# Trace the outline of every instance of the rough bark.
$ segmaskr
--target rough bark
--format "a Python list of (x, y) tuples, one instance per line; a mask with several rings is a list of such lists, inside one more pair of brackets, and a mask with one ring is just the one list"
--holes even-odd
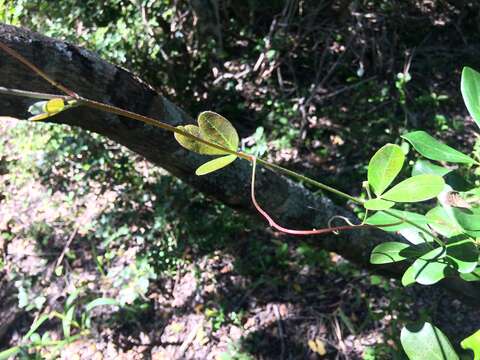
[[(195, 122), (181, 108), (173, 104), (133, 74), (124, 69), (104, 61), (91, 52), (65, 42), (48, 38), (28, 30), (0, 24), (0, 40), (20, 53), (56, 80), (83, 96), (155, 118), (173, 125)], [(115, 141), (143, 156), (152, 163), (163, 168), (198, 190), (239, 211), (258, 217), (249, 199), (250, 166), (247, 162), (238, 160), (232, 166), (211, 175), (200, 177), (194, 176), (194, 169), (206, 159), (185, 150), (176, 143), (171, 133), (128, 119), (86, 108), (80, 107), (55, 116), (52, 121), (79, 127), (98, 133)], [(326, 196), (315, 194), (299, 184), (263, 168), (257, 179), (258, 200), (280, 223), (296, 228), (323, 228), (333, 215), (340, 215), (355, 219), (354, 215), (345, 209), (337, 206)], [(395, 236), (375, 229), (364, 229), (344, 232), (338, 236), (333, 234), (311, 237), (310, 241), (327, 250), (335, 252), (365, 268), (372, 268), (368, 261), (370, 251), (377, 243), (387, 240), (394, 240)], [(17, 61), (6, 54), (0, 54), (0, 86), (35, 91), (59, 93), (58, 91)], [(2, 95), (0, 99), (2, 114), (21, 118), (27, 116), (26, 110), (33, 100)], [(453, 289), (465, 301), (475, 301), (480, 294), (480, 287), (453, 279), (443, 280), (441, 285)], [(402, 267), (390, 266), (386, 268), (376, 267), (372, 269), (398, 278), (401, 274)]]

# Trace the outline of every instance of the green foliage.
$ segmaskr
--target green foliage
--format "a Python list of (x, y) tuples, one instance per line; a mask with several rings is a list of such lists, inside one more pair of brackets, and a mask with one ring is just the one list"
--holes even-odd
[(480, 100), (479, 96), (480, 92), (480, 73), (469, 67), (464, 67), (462, 72), (461, 83), (461, 90), (464, 101), (467, 108), (470, 114), (480, 128)]
[(230, 164), (236, 159), (236, 155), (227, 152), (208, 145), (194, 139), (199, 138), (229, 150), (236, 152), (239, 144), (239, 137), (233, 125), (226, 119), (220, 115), (210, 111), (204, 111), (198, 117), (198, 126), (192, 125), (178, 126), (177, 129), (184, 131), (193, 136), (192, 138), (179, 133), (175, 133), (175, 138), (181, 146), (189, 150), (200, 154), (213, 155), (220, 155), (228, 154), (228, 155), (212, 160), (200, 166), (196, 171), (196, 175), (204, 175), (220, 169)]
[(405, 158), (402, 150), (399, 146), (391, 144), (387, 144), (375, 153), (368, 166), (368, 182), (373, 189), (374, 193), (378, 196), (382, 195), (383, 193), (389, 186), (397, 176), (402, 168)]
[(438, 328), (427, 322), (418, 327), (403, 328), (401, 334), (401, 343), (409, 359), (414, 360), (436, 359), (443, 360), (458, 360), (459, 358), (446, 336)]
[(468, 156), (435, 139), (427, 133), (423, 131), (416, 131), (401, 136), (412, 144), (412, 145), (420, 154), (429, 159), (439, 161), (444, 161), (454, 163), (472, 164), (476, 161)]
[(473, 334), (468, 337), (461, 342), (461, 345), (463, 349), (470, 349), (474, 354), (474, 359), (472, 360), (480, 360), (480, 329)]
[(418, 202), (428, 200), (434, 198), (440, 194), (444, 187), (445, 183), (442, 177), (435, 175), (424, 174), (426, 175), (420, 175), (414, 176), (403, 181), (398, 184), (384, 194), (382, 197), (388, 200), (396, 202)]

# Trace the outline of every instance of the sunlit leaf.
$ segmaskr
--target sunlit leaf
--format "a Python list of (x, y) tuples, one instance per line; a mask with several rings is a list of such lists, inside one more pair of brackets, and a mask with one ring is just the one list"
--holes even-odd
[(433, 239), (428, 233), (424, 231), (420, 231), (420, 230), (414, 227), (409, 227), (411, 228), (405, 228), (398, 231), (400, 235), (404, 237), (406, 240), (415, 245), (420, 244), (424, 244), (425, 242), (429, 242), (433, 241)]
[(480, 208), (462, 208), (452, 207), (453, 214), (459, 225), (464, 229), (468, 231), (480, 231)]
[(32, 324), (29, 330), (25, 336), (24, 337), (24, 338), (28, 338), (34, 333), (35, 333), (38, 328), (46, 321), (50, 318), (49, 315), (45, 314), (43, 314)]
[(385, 242), (376, 246), (372, 251), (370, 259), (370, 264), (383, 264), (397, 262), (407, 259), (408, 258), (401, 254), (401, 251), (406, 249), (411, 246), (408, 244), (397, 242)]
[(236, 152), (239, 142), (239, 137), (233, 125), (224, 117), (212, 111), (204, 111), (198, 117), (198, 121), (200, 132), (203, 136), (203, 137), (231, 150)]
[[(206, 155), (223, 155), (227, 153), (222, 150), (212, 147), (188, 137), (174, 132), (174, 136), (178, 143), (185, 148), (193, 152)], [(193, 125), (186, 125), (184, 126), (178, 126), (177, 128), (186, 132), (192, 135), (209, 141), (209, 139), (206, 139), (201, 135), (199, 126)]]
[(476, 268), (473, 272), (467, 273), (461, 273), (459, 274), (462, 279), (469, 282), (476, 281), (480, 281), (480, 268)]
[(464, 349), (468, 349), (472, 350), (474, 354), (474, 359), (472, 360), (480, 360), (480, 330), (477, 330), (475, 333), (468, 337), (464, 339), (461, 343), (462, 348)]
[(380, 210), (385, 210), (390, 208), (394, 206), (395, 204), (394, 202), (388, 201), (378, 198), (374, 199), (370, 199), (368, 200), (363, 204), (366, 209), (377, 211)]
[(17, 346), (16, 346), (0, 352), (0, 360), (6, 360), (14, 358), (21, 350), (21, 347)]
[(118, 306), (121, 304), (116, 299), (110, 298), (98, 298), (86, 304), (85, 308), (86, 312), (90, 312), (91, 311), (95, 308), (101, 306)]
[(62, 320), (62, 327), (64, 335), (66, 339), (70, 337), (72, 320), (75, 313), (75, 306), (71, 306), (67, 311), (65, 315)]
[(469, 67), (464, 67), (462, 72), (461, 83), (461, 92), (466, 106), (470, 114), (480, 128), (480, 74), (476, 71)]
[(401, 170), (405, 159), (405, 156), (400, 146), (392, 144), (387, 144), (377, 151), (370, 161), (368, 167), (368, 182), (377, 196), (380, 196), (384, 191), (392, 182)]
[(197, 169), (195, 173), (200, 176), (200, 175), (204, 175), (213, 172), (226, 166), (233, 162), (237, 157), (235, 156), (237, 155), (226, 155), (228, 156), (219, 157), (205, 163), (199, 167)]
[(473, 240), (465, 236), (457, 236), (448, 240), (447, 247), (447, 256), (455, 265), (456, 270), (461, 273), (469, 273), (475, 270), (478, 262), (479, 256), (479, 252)]
[(426, 322), (420, 327), (404, 327), (401, 332), (400, 340), (404, 350), (410, 360), (457, 360), (459, 359), (448, 339), (441, 331), (430, 323)]
[[(418, 283), (424, 285), (431, 285), (436, 283), (445, 277), (448, 264), (445, 260), (446, 253), (444, 248), (440, 247), (432, 250), (416, 259), (412, 265), (407, 270), (409, 279), (413, 278)], [(404, 279), (402, 277), (402, 284), (404, 283)]]
[[(366, 220), (366, 224), (373, 225), (398, 224), (396, 225), (382, 227), (382, 230), (392, 232), (414, 227), (406, 222), (396, 224), (402, 221), (402, 220), (394, 216), (387, 214), (383, 211), (379, 211), (371, 216)], [(411, 212), (392, 209), (387, 211), (403, 219), (406, 219), (410, 221), (415, 223), (420, 226), (426, 226), (428, 223), (428, 219), (423, 215)]]
[(432, 227), (435, 231), (443, 236), (448, 237), (459, 235), (462, 231), (457, 226), (455, 221), (450, 216), (448, 211), (444, 207), (438, 206), (427, 212), (426, 216), (429, 222), (430, 227)]
[[(65, 101), (60, 98), (56, 98), (46, 101), (40, 101), (33, 104), (28, 108), (28, 112), (30, 112), (33, 116), (27, 119), (31, 121), (36, 121), (43, 120), (47, 118), (57, 114), (62, 111), (66, 109)], [(73, 106), (76, 103), (74, 102), (69, 105), (69, 107)]]
[(445, 183), (442, 177), (434, 175), (418, 175), (404, 180), (382, 195), (382, 198), (392, 201), (399, 202), (417, 202), (435, 198), (443, 190)]
[(45, 107), (45, 106), (47, 103), (47, 101), (43, 100), (42, 101), (36, 102), (33, 104), (28, 108), (28, 112), (32, 115), (38, 115), (43, 113), (46, 112)]
[(63, 99), (59, 98), (55, 98), (48, 101), (44, 106), (44, 111), (48, 113), (57, 113), (64, 110), (65, 106), (65, 103)]
[(471, 164), (475, 162), (473, 159), (466, 155), (437, 140), (424, 131), (414, 131), (416, 132), (411, 132), (404, 135), (402, 137), (411, 143), (414, 148), (422, 155), (427, 158), (433, 160), (450, 162), (455, 163), (462, 163)]
[(411, 175), (413, 176), (425, 174), (429, 174), (441, 176), (445, 176), (447, 174), (452, 171), (452, 170), (435, 164), (427, 160), (420, 159), (415, 162), (415, 163), (412, 169), (412, 171)]

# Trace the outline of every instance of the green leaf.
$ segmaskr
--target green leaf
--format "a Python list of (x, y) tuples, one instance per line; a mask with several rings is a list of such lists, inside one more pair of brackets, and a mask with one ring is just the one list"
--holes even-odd
[(476, 71), (469, 67), (464, 67), (462, 72), (461, 83), (461, 92), (466, 106), (470, 114), (480, 128), (480, 74)]
[(16, 346), (0, 352), (0, 360), (7, 360), (11, 358), (13, 358), (21, 351), (21, 347), (17, 346)]
[(65, 303), (65, 309), (66, 309), (70, 308), (78, 297), (81, 291), (81, 289), (76, 289), (72, 291), (68, 297)]
[(433, 160), (450, 162), (455, 163), (462, 163), (471, 164), (475, 162), (473, 159), (466, 155), (437, 140), (424, 131), (414, 131), (416, 132), (411, 132), (404, 135), (402, 137), (411, 143), (414, 148), (422, 155), (427, 158)]
[(45, 106), (47, 103), (47, 101), (43, 100), (42, 101), (36, 102), (33, 104), (28, 108), (28, 112), (32, 115), (38, 115), (43, 113), (47, 111), (45, 111)]
[[(193, 152), (205, 155), (222, 155), (227, 154), (225, 151), (212, 147), (183, 135), (175, 132), (174, 136), (178, 143), (185, 148)], [(199, 126), (193, 125), (186, 125), (184, 126), (177, 126), (178, 129), (186, 132), (196, 137), (202, 138), (207, 141), (211, 141), (208, 139), (206, 139), (201, 135)]]
[(470, 336), (466, 338), (460, 343), (463, 349), (468, 349), (472, 350), (474, 354), (474, 359), (472, 360), (480, 360), (480, 330), (477, 330), (475, 333)]
[(468, 231), (480, 231), (480, 208), (474, 208), (470, 209), (464, 208), (452, 207), (453, 215), (454, 213), (455, 218), (460, 226), (464, 229)]
[(479, 257), (479, 253), (474, 241), (469, 238), (465, 236), (457, 236), (450, 239), (447, 244), (447, 256), (455, 265), (456, 270), (461, 273), (469, 273), (475, 270), (478, 262)]
[(469, 282), (476, 281), (480, 281), (480, 267), (478, 268), (477, 268), (473, 271), (469, 273), (461, 273), (459, 274), (462, 279)]
[(29, 330), (25, 336), (24, 335), (24, 339), (28, 339), (32, 334), (36, 332), (36, 331), (44, 322), (50, 318), (50, 316), (46, 314), (43, 314), (32, 324)]
[(425, 236), (428, 235), (425, 231), (421, 231), (416, 228), (412, 227), (411, 228), (407, 228), (399, 230), (398, 233), (402, 236), (408, 241), (412, 244), (416, 245), (420, 244), (424, 244), (424, 243), (433, 241), (433, 238), (430, 236)]
[(400, 340), (404, 350), (410, 360), (457, 360), (459, 359), (448, 339), (438, 328), (427, 322), (426, 322), (420, 327), (404, 327), (401, 332)]
[(397, 262), (402, 261), (408, 258), (400, 254), (401, 251), (406, 249), (411, 246), (408, 244), (397, 242), (385, 242), (376, 246), (372, 251), (370, 259), (370, 264), (383, 264)]
[(453, 170), (451, 170), (441, 166), (439, 166), (427, 160), (420, 159), (415, 162), (415, 163), (412, 169), (412, 171), (411, 175), (413, 176), (425, 174), (429, 174), (441, 176), (445, 176), (447, 174)]
[(65, 106), (65, 103), (63, 99), (59, 98), (55, 98), (48, 101), (47, 102), (44, 107), (44, 110), (45, 112), (53, 114), (53, 113), (57, 113), (64, 110)]
[(415, 270), (412, 266), (412, 265), (407, 268), (402, 277), (401, 282), (404, 287), (406, 287), (410, 285), (415, 283), (415, 274), (416, 274)]
[(64, 99), (59, 98), (55, 98), (50, 100), (37, 102), (33, 104), (28, 108), (28, 112), (34, 115), (27, 120), (35, 121), (42, 120), (57, 114), (62, 111), (66, 108)]
[(234, 161), (237, 157), (236, 155), (228, 155), (226, 156), (220, 157), (212, 160), (205, 163), (199, 167), (197, 169), (195, 173), (200, 176), (203, 175), (207, 174), (222, 168), (228, 165)]
[[(407, 269), (409, 279), (413, 278), (417, 283), (424, 285), (431, 285), (436, 283), (445, 277), (448, 266), (447, 262), (442, 259), (446, 256), (445, 250), (441, 247), (429, 251), (429, 252), (415, 260), (413, 264)], [(402, 285), (404, 280), (402, 279)]]
[(237, 150), (239, 142), (239, 137), (233, 125), (224, 117), (212, 111), (201, 112), (198, 118), (198, 123), (200, 128), (200, 132), (205, 138), (210, 140), (233, 151)]
[(436, 206), (436, 207), (427, 212), (426, 216), (429, 222), (429, 226), (433, 228), (436, 232), (447, 238), (452, 237), (458, 235), (462, 232), (457, 226), (455, 221), (450, 216), (448, 211), (444, 208), (440, 206)]
[(394, 202), (388, 201), (378, 198), (374, 199), (367, 200), (363, 205), (367, 209), (376, 211), (381, 210), (385, 210), (390, 208), (394, 206), (395, 204)]
[[(388, 214), (382, 211), (380, 211), (366, 219), (366, 224), (375, 225), (396, 224), (402, 221), (396, 217)], [(403, 218), (415, 223), (420, 226), (424, 226), (428, 224), (427, 218), (423, 215), (411, 212), (392, 209), (390, 209), (389, 212)], [(385, 231), (391, 232), (395, 232), (403, 229), (416, 228), (405, 222), (392, 226), (380, 227)]]
[(377, 196), (380, 196), (396, 177), (402, 168), (405, 158), (405, 156), (400, 146), (392, 144), (387, 144), (377, 151), (370, 161), (368, 167), (368, 182)]
[(96, 307), (101, 306), (119, 306), (120, 304), (118, 301), (112, 298), (98, 298), (86, 304), (85, 308), (86, 312), (90, 312), (92, 310)]
[(62, 327), (64, 335), (64, 336), (67, 340), (70, 336), (71, 330), (71, 325), (75, 311), (75, 306), (71, 306), (68, 310), (65, 315), (62, 319)]
[(442, 177), (434, 175), (418, 175), (404, 180), (382, 195), (382, 198), (397, 202), (418, 202), (434, 198), (441, 193), (445, 185), (445, 183)]
[[(226, 119), (220, 115), (210, 111), (206, 111), (201, 113), (197, 119), (199, 126), (193, 125), (177, 126), (177, 128), (186, 132), (194, 136), (223, 147), (233, 151), (237, 150), (239, 142), (239, 137), (233, 125)], [(229, 153), (197, 141), (181, 134), (175, 133), (174, 136), (181, 146), (189, 150), (200, 154), (209, 155), (220, 155), (229, 154)]]

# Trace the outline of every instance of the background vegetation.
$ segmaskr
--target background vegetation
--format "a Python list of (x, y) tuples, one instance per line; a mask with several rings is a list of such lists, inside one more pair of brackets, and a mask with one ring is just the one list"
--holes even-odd
[[(32, 346), (23, 357), (74, 356), (89, 358), (210, 358), (233, 359), (266, 358), (353, 358), (380, 359), (403, 358), (397, 335), (404, 322), (427, 317), (456, 342), (473, 332), (472, 310), (437, 290), (413, 288), (406, 292), (398, 288), (397, 282), (366, 273), (338, 257), (295, 239), (289, 241), (219, 204), (210, 201), (128, 151), (97, 136), (71, 128), (48, 125), (2, 122), (0, 138), (0, 232), (2, 307), (0, 330), (0, 347), (18, 345), (41, 313), (52, 316), (32, 332), (33, 344), (49, 344), (54, 346)], [(378, 147), (413, 129), (424, 129), (460, 149), (480, 150), (459, 94), (460, 69), (465, 65), (480, 69), (478, 16), (480, 7), (475, 1), (260, 1), (184, 1), (70, 0), (52, 1), (0, 1), (2, 20), (79, 44), (99, 53), (104, 58), (133, 71), (193, 115), (210, 108), (232, 120), (243, 138), (242, 147), (354, 193), (359, 192), (368, 159)]]

